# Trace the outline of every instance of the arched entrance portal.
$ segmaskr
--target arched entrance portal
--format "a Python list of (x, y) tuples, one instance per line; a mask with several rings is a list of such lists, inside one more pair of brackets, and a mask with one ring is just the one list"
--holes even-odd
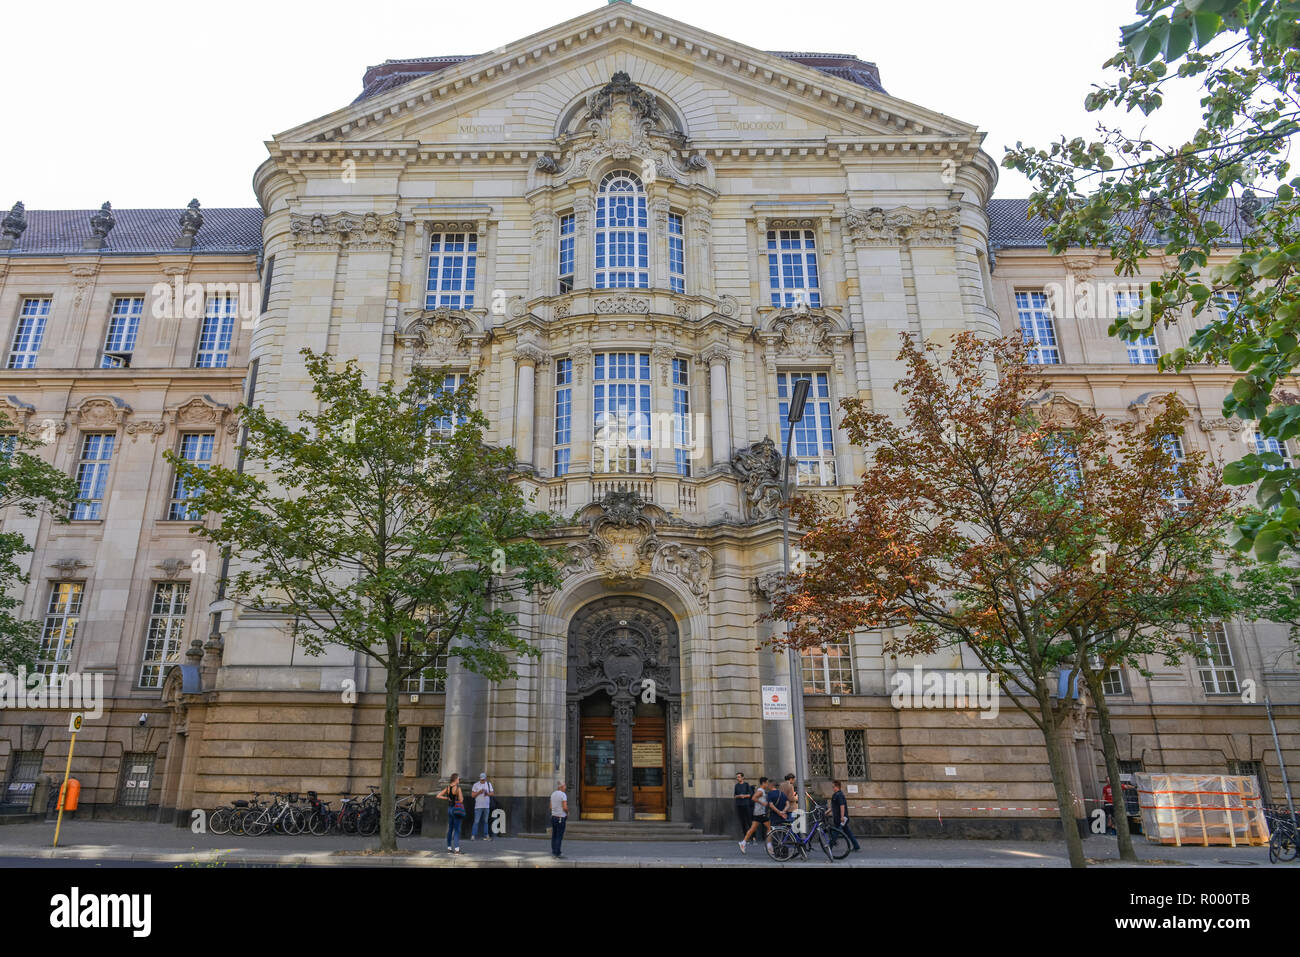
[(567, 777), (571, 803), (576, 795), (579, 818), (619, 820), (683, 820), (679, 638), (676, 623), (667, 609), (648, 599), (618, 596), (600, 599), (579, 609), (569, 626), (566, 706), (567, 728)]

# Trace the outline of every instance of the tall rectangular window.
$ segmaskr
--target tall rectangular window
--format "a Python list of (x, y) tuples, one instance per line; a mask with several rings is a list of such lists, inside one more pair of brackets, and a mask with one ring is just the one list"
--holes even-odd
[(1282, 459), (1281, 464), (1270, 464), (1263, 466), (1267, 470), (1275, 470), (1291, 468), (1292, 466), (1289, 454), (1284, 442), (1274, 437), (1266, 437), (1257, 429), (1254, 434), (1254, 451), (1258, 454), (1272, 453), (1277, 455)]
[(477, 234), (470, 232), (458, 233), (433, 233), (430, 238), (425, 308), (431, 309), (441, 307), (456, 309), (471, 309), (474, 305), (477, 263)]
[(228, 368), (238, 303), (237, 297), (233, 295), (216, 295), (208, 297), (195, 360), (195, 368)]
[(864, 729), (850, 729), (845, 731), (846, 777), (851, 780), (867, 780), (869, 772), (868, 756)]
[(436, 655), (432, 664), (418, 673), (404, 678), (402, 684), (402, 693), (417, 693), (442, 694), (446, 692), (446, 676), (450, 658), (448, 654)]
[(811, 380), (812, 384), (802, 420), (795, 427), (791, 453), (795, 461), (798, 485), (836, 485), (833, 433), (834, 429), (827, 373), (778, 373), (778, 414), (781, 432), (781, 449), (784, 450), (789, 430), (786, 418), (789, 410), (789, 401), (795, 382), (801, 379)]
[(851, 648), (848, 638), (828, 642), (822, 647), (805, 648), (801, 652), (802, 658), (805, 694), (853, 694), (854, 682)]
[[(1160, 352), (1153, 326), (1148, 332), (1135, 341), (1127, 342), (1128, 359), (1131, 364), (1157, 364)], [(1116, 317), (1130, 316), (1143, 312), (1143, 300), (1140, 291), (1116, 291), (1115, 296)]]
[(419, 742), (418, 769), (419, 776), (426, 777), (439, 777), (441, 773), (442, 726), (427, 726), (420, 728)]
[(556, 361), (556, 378), (553, 474), (557, 477), (567, 474), (569, 470), (572, 434), (572, 360), (565, 358)]
[(1222, 622), (1213, 621), (1206, 630), (1196, 629), (1194, 634), (1203, 650), (1196, 660), (1200, 680), (1205, 694), (1237, 694), (1239, 689), (1233, 658), (1225, 626)]
[(769, 278), (771, 305), (779, 307), (820, 307), (819, 279), (815, 237), (812, 230), (781, 229), (767, 231)]
[[(459, 414), (454, 422), (452, 414), (439, 416), (434, 422), (432, 428), (434, 432), (443, 436), (449, 436), (454, 430), (456, 426), (464, 421), (464, 416)], [(454, 393), (462, 387), (468, 377), (467, 373), (449, 373), (444, 375), (444, 381), (438, 394), (449, 393)]]
[(668, 217), (668, 250), (669, 280), (671, 290), (678, 293), (684, 293), (685, 286), (684, 251), (684, 237), (683, 220), (681, 215), (670, 213)]
[(70, 517), (75, 520), (94, 520), (100, 517), (103, 498), (115, 442), (115, 435), (111, 433), (84, 433), (76, 480), (79, 496), (72, 506)]
[(399, 776), (405, 776), (406, 757), (407, 727), (402, 726), (397, 729), (398, 733), (397, 747), (395, 758), (395, 773)]
[(1028, 361), (1032, 364), (1059, 364), (1061, 360), (1054, 324), (1046, 295), (1039, 291), (1016, 292), (1015, 297), (1018, 317), (1024, 341), (1037, 343), (1028, 353)]
[(596, 199), (594, 242), (596, 288), (649, 288), (649, 236), (646, 197), (640, 178), (627, 170), (611, 171), (603, 177)]
[(275, 260), (275, 255), (270, 255), (266, 260), (264, 266), (264, 271), (263, 282), (259, 313), (266, 313), (268, 306), (271, 287), (274, 272)]
[[(1175, 475), (1180, 473), (1184, 464), (1184, 449), (1181, 437), (1175, 434), (1167, 434), (1162, 437), (1166, 448), (1173, 461), (1173, 471)], [(1180, 485), (1176, 485), (1171, 500), (1176, 503), (1186, 502), (1185, 490)]]
[(823, 729), (807, 729), (807, 745), (809, 764), (809, 777), (826, 779), (832, 777), (830, 734), (829, 730)]
[(178, 664), (183, 643), (190, 584), (186, 582), (160, 582), (155, 584), (143, 653), (143, 659), (139, 683), (142, 688), (160, 688), (166, 673), (172, 665)]
[(572, 290), (574, 286), (575, 260), (575, 215), (571, 213), (559, 217), (559, 293), (566, 293)]
[[(206, 469), (211, 465), (215, 436), (211, 433), (183, 433), (180, 438), (180, 443), (178, 453), (181, 459)], [(189, 500), (201, 492), (201, 487), (187, 488), (181, 475), (177, 474), (174, 478), (168, 513), (168, 520), (188, 521), (200, 521), (203, 517), (201, 513), (190, 506)]]
[(143, 297), (118, 297), (114, 299), (100, 368), (125, 368), (130, 366), (137, 337), (140, 318), (143, 307)]
[(12, 343), (7, 365), (13, 369), (23, 369), (35, 367), (51, 305), (51, 298), (25, 298), (22, 303), (19, 316)]
[(35, 667), (35, 671), (48, 675), (68, 672), (81, 612), (84, 584), (77, 582), (53, 582), (51, 586)]
[(650, 428), (650, 357), (648, 353), (598, 353), (593, 358), (593, 383), (594, 427), (593, 469), (600, 472), (648, 472), (652, 471)]
[(691, 473), (692, 436), (691, 429), (689, 385), (689, 360), (673, 359), (673, 413), (672, 424), (676, 471), (680, 475), (688, 477)]

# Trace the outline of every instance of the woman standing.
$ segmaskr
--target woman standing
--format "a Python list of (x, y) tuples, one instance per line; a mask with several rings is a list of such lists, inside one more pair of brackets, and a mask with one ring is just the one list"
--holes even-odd
[(460, 835), (462, 822), (465, 815), (465, 808), (463, 798), (463, 792), (459, 783), (460, 775), (455, 773), (451, 775), (450, 783), (436, 795), (436, 799), (446, 798), (448, 805), (447, 851), (460, 854)]

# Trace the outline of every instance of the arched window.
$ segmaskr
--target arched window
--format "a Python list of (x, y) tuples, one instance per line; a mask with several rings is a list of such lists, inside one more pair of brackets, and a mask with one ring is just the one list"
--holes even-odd
[(649, 239), (646, 195), (640, 179), (630, 171), (619, 170), (608, 173), (601, 181), (596, 206), (595, 249), (595, 288), (649, 288)]

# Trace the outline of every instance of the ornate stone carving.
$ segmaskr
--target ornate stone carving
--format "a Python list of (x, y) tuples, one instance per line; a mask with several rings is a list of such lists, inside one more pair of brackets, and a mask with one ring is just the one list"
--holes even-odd
[(24, 204), (20, 201), (15, 203), (11, 209), (0, 221), (0, 248), (12, 248), (18, 244), (22, 234), (27, 228)]
[(724, 295), (719, 298), (716, 310), (720, 315), (731, 318), (737, 318), (740, 313), (740, 303), (735, 297), (728, 295)]
[(571, 315), (572, 301), (567, 299), (555, 303), (553, 310), (555, 318), (560, 319), (568, 318)]
[(715, 342), (705, 347), (698, 355), (698, 361), (707, 368), (717, 363), (727, 364), (731, 357), (731, 352), (725, 343), (719, 343)]
[(196, 198), (191, 200), (180, 216), (178, 221), (181, 228), (181, 234), (175, 245), (179, 248), (192, 248), (197, 231), (203, 226), (204, 221), (199, 202)]
[(548, 356), (543, 349), (534, 343), (525, 341), (517, 344), (513, 351), (516, 362), (530, 362), (537, 366), (547, 362)]
[(707, 158), (701, 153), (693, 153), (686, 159), (686, 169), (690, 171), (708, 171), (709, 165)]
[(60, 577), (66, 578), (74, 576), (81, 569), (90, 567), (90, 563), (81, 560), (76, 558), (60, 558), (49, 564), (49, 567), (56, 569), (59, 573)]
[(151, 443), (155, 441), (157, 436), (162, 435), (166, 430), (166, 424), (161, 421), (131, 421), (125, 427), (125, 432), (132, 437), (132, 442), (136, 441), (141, 434), (148, 435)]
[(166, 558), (156, 564), (162, 570), (165, 577), (169, 579), (175, 579), (181, 570), (190, 564), (183, 559), (171, 558)]
[(621, 294), (596, 299), (594, 306), (596, 314), (611, 314), (644, 315), (650, 313), (650, 299)]
[(477, 324), (471, 315), (458, 310), (442, 308), (418, 313), (397, 337), (399, 342), (414, 350), (416, 354), (434, 361), (442, 361), (468, 356), (469, 348), (467, 337), (476, 331)]
[(98, 248), (103, 246), (106, 242), (108, 235), (116, 224), (115, 218), (112, 214), (111, 203), (105, 201), (99, 211), (90, 217), (90, 222), (93, 239), (87, 241), (88, 248)]
[(73, 277), (77, 291), (74, 300), (74, 306), (80, 306), (83, 300), (86, 291), (93, 282), (98, 270), (98, 263), (80, 263), (70, 266), (70, 272)]
[(782, 457), (771, 438), (766, 436), (760, 441), (752, 444), (746, 449), (737, 450), (732, 459), (732, 468), (741, 477), (749, 514), (752, 519), (761, 520), (773, 517), (780, 509), (782, 502), (781, 475)]
[(371, 212), (362, 214), (340, 213), (290, 214), (290, 229), (297, 248), (315, 248), (336, 247), (362, 251), (390, 248), (397, 240), (401, 227), (401, 219), (397, 212), (382, 214)]
[(1202, 431), (1209, 432), (1224, 430), (1239, 434), (1246, 426), (1246, 421), (1237, 418), (1211, 417), (1200, 416), (1198, 420), (1198, 424)]
[(553, 174), (558, 173), (560, 168), (555, 159), (548, 155), (542, 155), (537, 158), (535, 166), (538, 171), (548, 174)]
[(660, 343), (651, 350), (652, 361), (659, 366), (661, 377), (661, 383), (664, 387), (669, 385), (669, 378), (672, 368), (672, 361), (676, 358), (677, 352), (675, 348), (669, 345)]
[(705, 605), (709, 603), (710, 585), (710, 575), (713, 562), (709, 549), (701, 546), (693, 547), (673, 542), (668, 542), (660, 546), (656, 552), (651, 564), (651, 572), (664, 573), (674, 575), (686, 583), (691, 592)]
[(124, 401), (116, 397), (90, 398), (83, 401), (76, 409), (77, 420), (80, 425), (101, 428), (120, 425), (132, 410)]
[(806, 358), (829, 351), (827, 347), (827, 340), (829, 321), (823, 316), (806, 313), (796, 313), (782, 316), (773, 324), (773, 330), (779, 333), (778, 351), (799, 358)]
[(757, 596), (770, 603), (778, 591), (783, 573), (780, 569), (769, 571), (759, 575), (751, 580), (751, 591)]
[(616, 490), (607, 493), (601, 501), (588, 506), (580, 514), (579, 519), (588, 524), (588, 536), (584, 542), (570, 546), (568, 559), (570, 563), (599, 570), (606, 581), (615, 584), (626, 584), (645, 575), (651, 559), (659, 544), (656, 534), (656, 523), (667, 516), (660, 508), (646, 502), (634, 491)]
[(660, 109), (657, 99), (634, 83), (626, 72), (620, 71), (613, 74), (611, 81), (598, 91), (588, 96), (587, 101), (588, 120), (598, 120), (607, 115), (618, 99), (624, 99), (639, 118), (652, 124), (658, 123), (660, 116)]
[(883, 245), (896, 245), (904, 241), (914, 245), (946, 245), (955, 243), (957, 225), (960, 221), (960, 207), (953, 206), (941, 208), (923, 208), (899, 207), (887, 210), (876, 206), (864, 211), (850, 208), (845, 215), (845, 224), (853, 243), (858, 246)]
[(690, 304), (684, 300), (674, 300), (673, 307), (674, 315), (682, 319), (689, 319), (690, 313)]
[(179, 406), (172, 412), (173, 419), (178, 426), (203, 426), (214, 427), (220, 424), (225, 415), (230, 411), (229, 407), (215, 401), (209, 395), (192, 398)]
[[(687, 171), (676, 166), (670, 153), (680, 148), (683, 139), (680, 131), (668, 128), (667, 113), (655, 97), (632, 82), (626, 73), (620, 72), (604, 87), (588, 96), (583, 111), (567, 140), (575, 145), (562, 175), (567, 178), (593, 175), (598, 162), (607, 157), (632, 160), (645, 180), (660, 178), (676, 182), (685, 182)], [(584, 225), (579, 221), (579, 235)]]
[(582, 385), (586, 366), (592, 355), (592, 350), (583, 344), (572, 348), (569, 353), (576, 384)]

